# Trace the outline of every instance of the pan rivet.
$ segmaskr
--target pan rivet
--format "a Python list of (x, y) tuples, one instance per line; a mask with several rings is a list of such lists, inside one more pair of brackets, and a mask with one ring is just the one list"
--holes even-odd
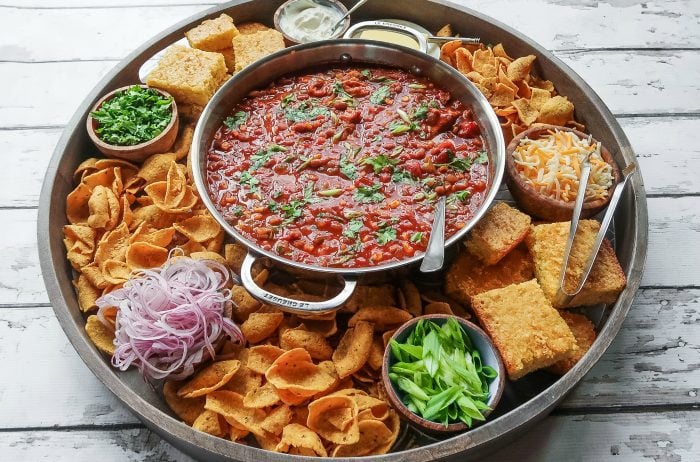
[(415, 65), (411, 67), (411, 72), (416, 75), (421, 75), (422, 73), (422, 69), (416, 65)]
[(348, 54), (346, 53), (344, 53), (340, 55), (340, 61), (345, 64), (347, 64), (351, 62), (352, 61), (352, 57)]

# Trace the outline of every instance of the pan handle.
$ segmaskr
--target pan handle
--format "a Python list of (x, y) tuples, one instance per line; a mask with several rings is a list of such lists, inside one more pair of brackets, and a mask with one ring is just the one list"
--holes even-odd
[(296, 300), (271, 293), (257, 285), (253, 278), (251, 270), (253, 265), (257, 259), (257, 256), (251, 252), (247, 252), (241, 267), (241, 281), (244, 288), (255, 298), (261, 302), (274, 305), (287, 312), (305, 314), (321, 314), (337, 310), (348, 301), (355, 289), (357, 281), (346, 276), (339, 277), (343, 283), (343, 288), (339, 294), (329, 300), (318, 302), (311, 302)]

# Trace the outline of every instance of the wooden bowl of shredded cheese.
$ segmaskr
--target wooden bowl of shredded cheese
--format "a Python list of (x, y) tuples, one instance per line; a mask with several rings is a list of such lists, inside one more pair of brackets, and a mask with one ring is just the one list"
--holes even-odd
[(593, 139), (588, 143), (588, 135), (572, 128), (542, 124), (534, 126), (515, 137), (507, 147), (505, 168), (507, 184), (512, 195), (522, 210), (531, 215), (550, 221), (567, 221), (571, 219), (578, 189), (582, 162), (587, 153), (591, 152), (589, 159), (591, 170), (586, 190), (586, 195), (581, 216), (587, 218), (594, 216), (608, 204), (614, 187), (620, 180), (620, 172), (610, 152)]

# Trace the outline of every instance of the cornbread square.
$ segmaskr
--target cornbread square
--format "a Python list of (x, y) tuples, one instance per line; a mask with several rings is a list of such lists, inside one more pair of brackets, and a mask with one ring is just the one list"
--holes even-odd
[(228, 73), (233, 73), (235, 70), (235, 56), (234, 49), (232, 47), (217, 51), (223, 55), (225, 62)]
[(448, 269), (445, 280), (445, 291), (447, 295), (466, 305), (471, 305), (471, 300), (474, 296), (487, 291), (527, 281), (534, 278), (534, 264), (527, 248), (523, 245), (519, 245), (494, 265), (488, 266), (484, 265), (468, 252), (461, 252)]
[[(533, 227), (526, 241), (535, 262), (535, 274), (546, 296), (556, 308), (562, 308), (614, 303), (620, 293), (626, 285), (626, 277), (618, 261), (611, 244), (608, 240), (604, 240), (590, 274), (580, 293), (565, 305), (558, 304), (556, 298), (566, 242), (569, 234), (570, 222), (544, 224)], [(582, 276), (583, 270), (591, 252), (600, 224), (594, 220), (581, 220), (570, 258), (565, 283), (567, 291), (572, 291)]]
[(161, 89), (171, 93), (177, 103), (205, 106), (208, 101), (226, 77), (226, 66), (224, 58), (220, 53), (208, 52), (173, 44), (166, 52), (155, 68), (147, 77), (146, 82), (149, 86)]
[(232, 41), (235, 57), (235, 70), (239, 71), (256, 61), (285, 48), (284, 39), (281, 33), (273, 29), (269, 29), (248, 34), (240, 34), (234, 37)]
[(486, 292), (475, 296), (472, 300), (472, 308), (479, 321), (494, 342), (501, 356), (510, 379), (516, 380), (533, 371), (550, 366), (559, 361), (569, 358), (577, 349), (576, 341), (572, 332), (557, 310), (552, 307), (535, 279)]
[(528, 215), (523, 213), (503, 202), (499, 202), (489, 210), (471, 231), (465, 243), (466, 248), (483, 262), (488, 265), (493, 265), (503, 258), (506, 254), (523, 240), (529, 231), (531, 219)]
[(577, 342), (578, 350), (569, 358), (558, 362), (548, 368), (549, 371), (555, 374), (562, 375), (566, 373), (585, 355), (592, 345), (596, 338), (595, 328), (589, 319), (584, 315), (563, 311), (559, 313), (571, 330)]
[(194, 28), (186, 32), (185, 35), (191, 47), (205, 51), (217, 51), (231, 47), (231, 42), (234, 36), (238, 35), (239, 33), (231, 17), (222, 13), (219, 17), (212, 19), (206, 20)]
[(243, 23), (237, 26), (239, 34), (247, 35), (261, 31), (271, 30), (271, 28), (261, 23), (255, 22), (249, 22)]

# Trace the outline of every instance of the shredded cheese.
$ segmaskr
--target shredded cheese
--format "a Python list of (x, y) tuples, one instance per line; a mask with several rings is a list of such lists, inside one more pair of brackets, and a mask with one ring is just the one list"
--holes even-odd
[(523, 180), (539, 192), (552, 198), (566, 202), (571, 202), (575, 201), (578, 189), (582, 163), (586, 155), (590, 152), (589, 162), (591, 166), (591, 171), (586, 189), (585, 202), (607, 198), (613, 182), (612, 167), (602, 159), (598, 150), (597, 143), (589, 144), (587, 139), (582, 139), (572, 132), (555, 130), (549, 131), (547, 135), (535, 140), (527, 138), (523, 138), (513, 153), (516, 169)]

